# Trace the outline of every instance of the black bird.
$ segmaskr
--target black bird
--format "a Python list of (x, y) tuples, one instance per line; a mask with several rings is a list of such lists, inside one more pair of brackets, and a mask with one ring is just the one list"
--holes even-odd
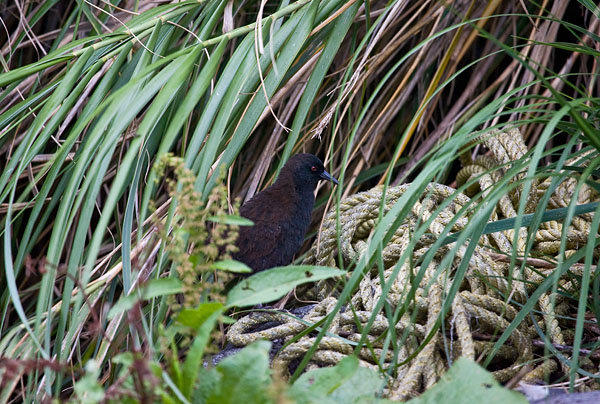
[(259, 193), (242, 205), (240, 209), (240, 215), (254, 222), (254, 226), (242, 226), (239, 230), (239, 234), (236, 244), (239, 250), (232, 257), (248, 265), (255, 273), (269, 268), (291, 264), (294, 255), (300, 248), (311, 219), (311, 213), (314, 206), (314, 191), (319, 181), (325, 179), (337, 184), (337, 180), (326, 171), (320, 159), (311, 154), (296, 154), (290, 158), (281, 170), (279, 176), (273, 185)]

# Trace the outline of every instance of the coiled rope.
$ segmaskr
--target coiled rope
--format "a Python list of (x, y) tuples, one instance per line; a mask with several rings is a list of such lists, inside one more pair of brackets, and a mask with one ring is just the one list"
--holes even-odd
[[(406, 400), (420, 393), (436, 382), (457, 356), (479, 359), (493, 348), (494, 340), (482, 338), (482, 333), (498, 336), (508, 328), (530, 293), (555, 269), (561, 242), (562, 223), (542, 222), (535, 235), (529, 256), (543, 256), (546, 261), (532, 260), (537, 267), (514, 265), (498, 258), (502, 254), (509, 257), (514, 252), (520, 257), (526, 249), (528, 228), (518, 230), (517, 244), (513, 246), (514, 232), (509, 230), (482, 236), (470, 259), (465, 279), (453, 301), (445, 324), (409, 363), (397, 367), (387, 393), (391, 399)], [(527, 149), (518, 129), (488, 131), (480, 140), (491, 152), (472, 161), (469, 152), (460, 157), (463, 168), (456, 177), (458, 187), (476, 178), (463, 194), (443, 184), (429, 184), (405, 221), (401, 224), (388, 244), (383, 249), (384, 283), (393, 282), (386, 299), (393, 307), (403, 303), (414, 277), (420, 270), (419, 261), (462, 208), (472, 203), (471, 197), (480, 192), (484, 198), (515, 162), (525, 157)], [(388, 350), (384, 356), (382, 335), (389, 329), (388, 319), (379, 313), (367, 336), (372, 349), (362, 348), (358, 355), (362, 365), (376, 369), (402, 362), (417, 350), (436, 325), (444, 303), (444, 295), (453, 279), (451, 274), (438, 272), (441, 261), (454, 245), (453, 243), (438, 249), (417, 289), (413, 304), (394, 326), (398, 336), (407, 329), (409, 333), (396, 362)], [(559, 369), (567, 376), (570, 370), (565, 362), (550, 358), (534, 360), (533, 340), (539, 338), (536, 326), (546, 331), (553, 344), (565, 345), (565, 334), (558, 319), (569, 308), (562, 296), (545, 293), (539, 299), (536, 315), (519, 324), (495, 356), (491, 366), (498, 381), (509, 381), (527, 362), (534, 367), (523, 379), (527, 381), (541, 380)], [(354, 346), (344, 340), (359, 342), (361, 333), (382, 294), (381, 276), (375, 268), (365, 275), (351, 300), (353, 310), (337, 312), (327, 335), (319, 342), (308, 368), (334, 365), (354, 351)], [(304, 292), (320, 301), (301, 321), (280, 313), (254, 313), (238, 320), (228, 331), (228, 341), (237, 346), (244, 346), (258, 339), (288, 340), (331, 313), (337, 302), (332, 284), (323, 281)], [(383, 197), (381, 187), (347, 197), (340, 205), (341, 254), (346, 263), (353, 261), (367, 249), (368, 238), (375, 226)], [(302, 264), (337, 266), (336, 212), (327, 213), (318, 239), (308, 252)], [(273, 360), (274, 369), (285, 376), (299, 359), (316, 343), (315, 337), (309, 334), (280, 351)], [(408, 247), (415, 227), (428, 221), (443, 201), (450, 197), (454, 200), (438, 213), (413, 249), (413, 267), (407, 263), (402, 266), (396, 278), (392, 279), (393, 267)], [(567, 257), (587, 241), (592, 217), (588, 214), (574, 217), (567, 230)], [(524, 187), (522, 183), (501, 199), (492, 215), (492, 221), (516, 216)], [(548, 204), (549, 209), (567, 207), (577, 186), (577, 179), (564, 180), (553, 193)], [(550, 185), (551, 177), (542, 181), (534, 180), (526, 197), (526, 213), (534, 212), (537, 203)], [(406, 184), (387, 189), (384, 206), (389, 209), (410, 186)], [(600, 198), (585, 184), (578, 194), (578, 203), (589, 203)], [(575, 292), (576, 285), (566, 276), (558, 281), (561, 289)], [(469, 219), (468, 215), (455, 221), (451, 232), (462, 231)], [(466, 253), (466, 246), (459, 246), (452, 268), (457, 268)], [(525, 174), (519, 173), (511, 180), (518, 184)]]

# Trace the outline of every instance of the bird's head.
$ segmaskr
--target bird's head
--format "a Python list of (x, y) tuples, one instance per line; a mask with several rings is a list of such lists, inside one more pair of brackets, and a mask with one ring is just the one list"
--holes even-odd
[(321, 160), (312, 154), (303, 153), (294, 155), (290, 158), (281, 171), (287, 171), (293, 178), (297, 186), (302, 186), (311, 187), (311, 190), (314, 190), (319, 180), (327, 180), (337, 185), (338, 181), (327, 172)]

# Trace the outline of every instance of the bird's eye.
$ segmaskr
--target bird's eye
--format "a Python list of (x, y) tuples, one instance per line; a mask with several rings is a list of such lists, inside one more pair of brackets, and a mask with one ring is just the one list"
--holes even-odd
[(311, 169), (311, 171), (315, 172), (319, 169), (315, 166), (312, 166)]

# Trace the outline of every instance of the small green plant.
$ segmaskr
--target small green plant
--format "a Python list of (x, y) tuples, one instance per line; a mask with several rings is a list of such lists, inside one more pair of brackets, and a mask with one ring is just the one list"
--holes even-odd
[(158, 161), (157, 172), (162, 177), (168, 168), (172, 168), (176, 179), (166, 179), (169, 197), (178, 204), (168, 232), (163, 222), (155, 220), (159, 236), (171, 261), (172, 277), (155, 279), (143, 284), (133, 293), (120, 299), (107, 315), (110, 319), (127, 310), (130, 323), (141, 334), (145, 333), (143, 327), (138, 327), (143, 314), (152, 309), (152, 299), (165, 297), (170, 314), (166, 323), (158, 324), (156, 333), (151, 332), (146, 336), (157, 335), (158, 349), (153, 349), (150, 340), (146, 352), (134, 348), (113, 358), (112, 362), (120, 369), (111, 386), (103, 390), (98, 380), (101, 373), (95, 360), (87, 361), (84, 374), (75, 385), (75, 401), (86, 402), (126, 401), (134, 403), (155, 401), (159, 398), (164, 402), (185, 402), (197, 395), (198, 379), (203, 374), (204, 354), (218, 350), (222, 327), (216, 327), (219, 320), (227, 322), (227, 318), (223, 316), (226, 296), (226, 285), (233, 277), (227, 270), (240, 270), (240, 265), (231, 260), (239, 224), (248, 224), (243, 219), (229, 214), (225, 185), (217, 185), (205, 201), (194, 188), (195, 177), (180, 159), (167, 154)]
[[(185, 167), (183, 160), (168, 154), (160, 159), (157, 168), (159, 175), (164, 173), (166, 167), (173, 167), (177, 180), (166, 179), (169, 196), (177, 203), (176, 213), (171, 224), (173, 230), (170, 238), (161, 222), (156, 222), (160, 230), (160, 238), (167, 243), (167, 250), (178, 276), (182, 283), (182, 304), (173, 302), (173, 309), (194, 307), (200, 302), (225, 302), (224, 285), (233, 277), (226, 266), (221, 266), (215, 271), (215, 263), (222, 261), (231, 261), (231, 253), (236, 251), (235, 242), (237, 238), (238, 223), (249, 224), (240, 217), (229, 215), (227, 200), (227, 190), (224, 184), (215, 185), (205, 203), (200, 192), (195, 190), (194, 185), (196, 179), (191, 170)], [(237, 210), (237, 202), (231, 209)]]
[[(170, 235), (158, 222), (160, 237), (164, 243), (181, 286), (181, 293), (171, 296), (168, 300), (173, 321), (160, 328), (161, 353), (166, 364), (168, 374), (180, 394), (191, 400), (195, 393), (198, 377), (201, 373), (205, 354), (219, 350), (223, 327), (216, 327), (217, 321), (228, 322), (225, 316), (226, 285), (234, 277), (228, 270), (239, 270), (239, 265), (231, 260), (231, 253), (235, 252), (238, 224), (252, 224), (239, 217), (229, 214), (226, 186), (220, 182), (205, 199), (194, 187), (196, 178), (190, 170), (186, 168), (182, 159), (167, 154), (159, 160), (157, 171), (161, 177), (167, 168), (173, 168), (176, 179), (166, 179), (169, 195), (176, 203), (177, 208), (171, 224), (172, 231)], [(233, 204), (233, 213), (237, 208), (237, 204)]]

